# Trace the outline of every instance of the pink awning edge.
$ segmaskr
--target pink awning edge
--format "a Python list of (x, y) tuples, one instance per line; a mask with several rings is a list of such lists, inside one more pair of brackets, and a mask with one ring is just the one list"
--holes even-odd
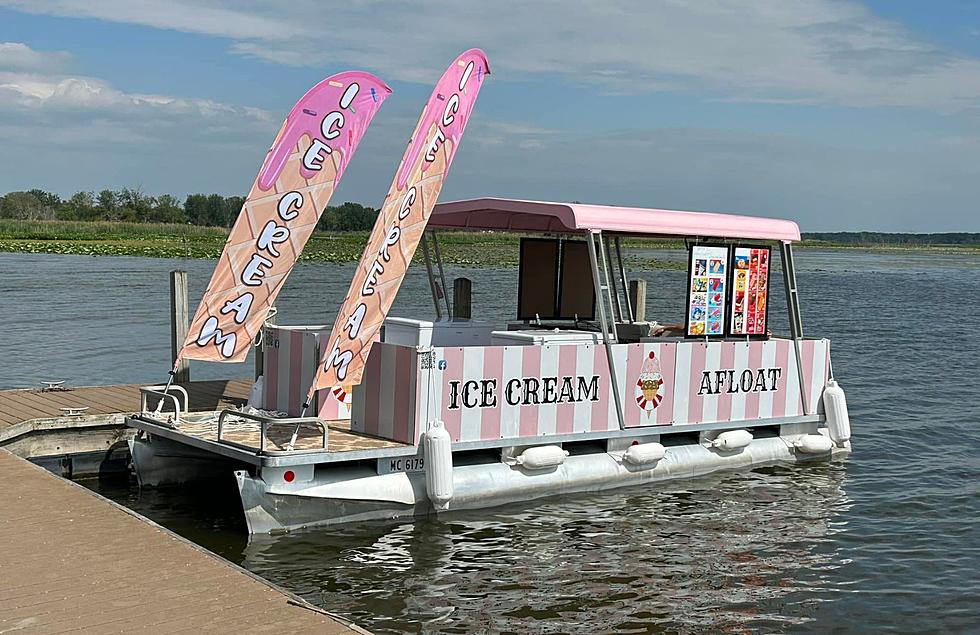
[(681, 237), (710, 237), (795, 242), (801, 239), (799, 228), (795, 221), (709, 212), (700, 212), (533, 201), (492, 198), (480, 198), (442, 203), (435, 206), (429, 224), (430, 228), (459, 228), (538, 232), (601, 231), (635, 235), (647, 235)]

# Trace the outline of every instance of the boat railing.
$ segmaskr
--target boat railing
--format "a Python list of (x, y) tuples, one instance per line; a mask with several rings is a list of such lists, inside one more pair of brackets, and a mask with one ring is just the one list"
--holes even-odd
[(328, 429), (320, 419), (313, 417), (278, 418), (248, 413), (231, 409), (224, 409), (219, 413), (217, 429), (217, 440), (222, 443), (245, 449), (254, 451), (254, 447), (223, 438), (225, 420), (229, 417), (248, 419), (260, 423), (259, 440), (259, 453), (265, 453), (267, 431), (271, 425), (287, 425), (298, 427), (304, 424), (309, 424), (319, 428), (322, 434), (322, 448), (326, 449), (328, 445)]
[[(155, 417), (159, 416), (165, 402), (170, 401), (174, 405), (173, 421), (174, 425), (179, 424), (182, 412), (186, 414), (189, 410), (189, 395), (185, 389), (177, 385), (166, 386), (160, 385), (139, 387), (141, 399), (140, 410), (141, 415), (151, 414)], [(160, 398), (156, 408), (152, 410), (148, 408), (150, 397)], [(178, 395), (183, 399), (178, 399)], [(183, 407), (180, 406), (183, 401)]]

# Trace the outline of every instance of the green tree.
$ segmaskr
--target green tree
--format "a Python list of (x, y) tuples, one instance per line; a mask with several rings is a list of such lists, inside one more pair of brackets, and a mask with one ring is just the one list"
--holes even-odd
[(225, 198), (224, 202), (225, 214), (225, 226), (230, 227), (232, 226), (240, 213), (245, 202), (246, 198), (241, 196), (231, 196)]
[(154, 198), (146, 195), (139, 186), (135, 188), (124, 188), (118, 192), (117, 197), (120, 206), (119, 219), (131, 222), (146, 222), (151, 220), (151, 213), (155, 203)]
[(28, 193), (34, 196), (45, 208), (48, 208), (54, 211), (58, 209), (62, 203), (60, 196), (37, 188), (35, 188), (28, 191)]
[(33, 190), (8, 193), (4, 198), (2, 209), (3, 217), (22, 220), (50, 220), (55, 218), (57, 208), (46, 204), (34, 192), (43, 192), (39, 190)]
[(366, 207), (357, 203), (346, 202), (338, 207), (329, 207), (325, 210), (318, 224), (318, 229), (329, 231), (362, 231), (372, 229), (378, 215), (378, 210), (370, 207)]
[(151, 218), (154, 222), (175, 223), (182, 223), (186, 221), (186, 217), (183, 209), (178, 199), (172, 195), (164, 194), (155, 199), (156, 204), (153, 208), (151, 214)]
[(84, 220), (82, 221), (94, 220), (97, 214), (95, 207), (95, 196), (90, 192), (81, 191), (77, 192), (60, 206), (57, 216), (58, 220)]
[(191, 194), (186, 197), (184, 204), (184, 212), (188, 222), (197, 225), (203, 225), (207, 224), (206, 214), (207, 196), (202, 194)]
[(206, 221), (204, 224), (211, 226), (226, 226), (227, 222), (225, 216), (226, 210), (224, 197), (218, 194), (212, 194), (207, 197), (205, 208), (205, 213)]
[(119, 204), (117, 194), (112, 190), (108, 189), (104, 189), (98, 193), (96, 200), (96, 207), (100, 214), (100, 218), (106, 220), (111, 219), (118, 208)]

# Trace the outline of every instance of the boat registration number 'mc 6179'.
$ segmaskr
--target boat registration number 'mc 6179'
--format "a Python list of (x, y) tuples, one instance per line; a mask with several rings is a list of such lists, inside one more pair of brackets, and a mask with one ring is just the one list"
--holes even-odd
[(395, 457), (378, 459), (377, 464), (377, 472), (380, 474), (386, 474), (402, 472), (420, 472), (424, 471), (424, 458), (420, 456), (411, 456), (407, 457)]

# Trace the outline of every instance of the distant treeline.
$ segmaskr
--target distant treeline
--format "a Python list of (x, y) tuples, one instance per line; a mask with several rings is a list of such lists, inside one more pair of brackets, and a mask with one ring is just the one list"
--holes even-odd
[[(124, 188), (119, 190), (105, 189), (99, 192), (78, 192), (67, 199), (40, 189), (12, 192), (0, 197), (0, 219), (94, 221), (120, 221), (142, 223), (173, 223), (230, 228), (237, 217), (244, 202), (245, 197), (214, 194), (190, 194), (182, 201), (173, 195), (148, 196), (138, 188)], [(949, 233), (823, 232), (808, 232), (803, 234), (804, 241), (842, 245), (867, 246), (980, 246), (980, 233), (953, 232)], [(378, 214), (377, 209), (350, 202), (337, 206), (330, 206), (323, 212), (317, 229), (328, 231), (363, 231), (372, 229)]]
[[(149, 196), (137, 188), (125, 188), (118, 190), (105, 189), (99, 192), (78, 192), (64, 200), (58, 195), (38, 189), (8, 193), (0, 198), (0, 218), (27, 220), (116, 221), (144, 223), (171, 223), (231, 227), (238, 215), (246, 198), (239, 196), (228, 197), (217, 194), (190, 194), (183, 201), (172, 195)], [(339, 206), (330, 206), (323, 212), (317, 229), (337, 231), (369, 230), (374, 224), (379, 210), (349, 202)]]
[(817, 241), (844, 245), (871, 246), (980, 246), (980, 233), (955, 232), (947, 233), (899, 233), (869, 232), (803, 232), (803, 241)]

